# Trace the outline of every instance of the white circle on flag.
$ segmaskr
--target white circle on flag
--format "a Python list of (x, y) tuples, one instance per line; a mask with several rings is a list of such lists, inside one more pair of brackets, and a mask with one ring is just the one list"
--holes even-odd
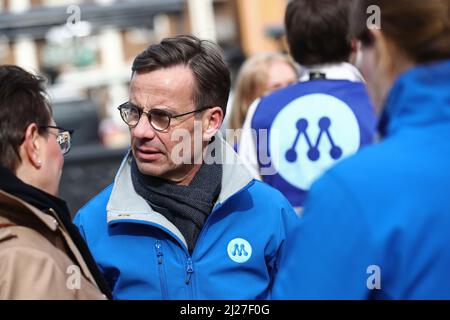
[(327, 94), (311, 94), (299, 98), (293, 101), (281, 110), (272, 123), (270, 134), (269, 147), (272, 163), (279, 175), (295, 187), (307, 191), (315, 180), (326, 170), (339, 161), (355, 153), (360, 148), (360, 128), (356, 117), (351, 108), (341, 100)]

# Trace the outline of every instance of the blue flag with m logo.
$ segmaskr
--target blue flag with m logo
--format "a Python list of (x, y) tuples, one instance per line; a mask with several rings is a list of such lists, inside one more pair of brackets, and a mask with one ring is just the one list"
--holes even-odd
[[(375, 113), (363, 83), (344, 80), (315, 80), (299, 83), (262, 98), (251, 121), (252, 129), (256, 131), (256, 141), (258, 161), (263, 181), (281, 191), (289, 200), (294, 207), (302, 207), (307, 192), (311, 186), (325, 171), (338, 162), (355, 153), (363, 146), (372, 143), (375, 137), (376, 119)], [(264, 129), (267, 134), (257, 134)]]

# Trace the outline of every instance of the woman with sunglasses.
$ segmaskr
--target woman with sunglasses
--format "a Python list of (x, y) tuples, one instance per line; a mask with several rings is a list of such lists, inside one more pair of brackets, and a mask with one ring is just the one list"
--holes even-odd
[(42, 79), (31, 74), (18, 67), (2, 65), (0, 69), (0, 260), (0, 299), (105, 299), (109, 293), (81, 236), (71, 222), (66, 203), (57, 197), (61, 174), (64, 161), (63, 156), (70, 148), (72, 130), (66, 130), (55, 125), (42, 83)]

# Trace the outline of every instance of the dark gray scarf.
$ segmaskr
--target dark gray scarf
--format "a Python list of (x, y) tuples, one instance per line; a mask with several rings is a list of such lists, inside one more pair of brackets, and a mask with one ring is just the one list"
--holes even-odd
[(192, 253), (199, 234), (208, 216), (211, 212), (215, 202), (221, 190), (222, 168), (221, 164), (203, 164), (192, 181), (188, 186), (177, 185), (170, 183), (166, 180), (160, 178), (142, 174), (139, 170), (133, 157), (131, 165), (131, 173), (132, 181), (135, 191), (146, 200), (153, 209), (163, 215), (177, 227), (183, 235), (188, 245), (189, 252)]

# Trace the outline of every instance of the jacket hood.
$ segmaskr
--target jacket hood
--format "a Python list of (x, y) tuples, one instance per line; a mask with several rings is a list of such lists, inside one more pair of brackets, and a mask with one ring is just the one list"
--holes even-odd
[(399, 77), (391, 90), (385, 105), (379, 124), (379, 129), (382, 136), (394, 134), (399, 128), (420, 126), (435, 125), (450, 121), (450, 60), (443, 61), (419, 66), (408, 71)]

